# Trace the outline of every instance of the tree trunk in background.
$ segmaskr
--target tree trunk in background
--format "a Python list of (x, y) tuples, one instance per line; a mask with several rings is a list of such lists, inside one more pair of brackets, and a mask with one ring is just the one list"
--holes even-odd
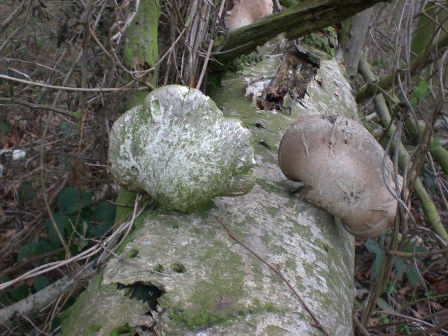
[[(161, 10), (159, 0), (148, 0), (141, 1), (135, 17), (124, 34), (125, 43), (123, 45), (123, 53), (125, 66), (129, 69), (135, 70), (134, 77), (140, 77), (139, 72), (152, 68), (159, 59), (158, 42), (158, 27)], [(147, 95), (147, 91), (136, 91), (129, 91), (127, 98), (127, 105), (128, 109), (142, 104)], [(140, 80), (149, 82), (154, 87), (156, 87), (157, 81), (157, 71), (152, 71)]]
[(365, 39), (372, 14), (373, 8), (369, 8), (361, 12), (356, 14), (350, 18), (344, 21), (344, 25), (341, 34), (340, 42), (342, 46), (344, 54), (344, 60), (347, 74), (351, 80), (358, 74), (358, 66)]

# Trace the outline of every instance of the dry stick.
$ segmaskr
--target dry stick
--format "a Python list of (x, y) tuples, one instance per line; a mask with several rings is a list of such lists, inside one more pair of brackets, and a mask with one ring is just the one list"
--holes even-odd
[(366, 336), (370, 336), (371, 335), (364, 327), (356, 316), (353, 316), (353, 319), (354, 323), (358, 329), (358, 331), (362, 333), (362, 335)]
[(32, 109), (41, 109), (50, 110), (74, 119), (79, 119), (80, 117), (80, 113), (78, 112), (66, 111), (68, 110), (61, 109), (57, 107), (48, 105), (36, 104), (21, 100), (14, 97), (10, 98), (8, 98), (0, 97), (0, 102), (3, 103), (7, 103), (23, 105), (28, 107)]
[[(212, 38), (211, 38), (206, 55), (201, 73), (198, 82), (196, 86), (196, 89), (200, 89), (202, 82), (203, 78), (204, 78), (209, 60), (214, 43), (214, 39)], [(217, 17), (217, 21), (218, 21), (222, 14), (226, 1), (227, 0), (222, 0), (220, 8)]]
[(65, 251), (65, 248), (62, 247), (55, 250), (42, 254), (39, 255), (25, 260), (21, 263), (14, 266), (8, 268), (0, 272), (0, 278), (4, 276), (5, 275), (15, 272), (20, 269), (24, 268), (24, 267), (37, 261), (45, 258), (54, 256), (60, 252)]
[(398, 251), (394, 251), (392, 250), (387, 252), (388, 254), (408, 258), (412, 257), (417, 258), (424, 258), (440, 254), (447, 254), (448, 252), (448, 248), (444, 248), (446, 249), (442, 249), (425, 252), (417, 253), (404, 252)]
[(146, 87), (136, 88), (127, 88), (131, 83), (119, 88), (81, 88), (62, 86), (57, 86), (45, 84), (37, 82), (29, 81), (16, 78), (0, 74), (0, 78), (17, 82), (24, 84), (52, 89), (69, 91), (82, 92), (112, 92), (127, 91), (144, 90), (148, 89)]
[[(441, 323), (435, 326), (434, 325), (423, 320), (397, 313), (391, 312), (382, 311), (378, 311), (378, 314), (386, 314), (395, 316), (403, 318), (403, 319), (413, 321), (414, 323), (418, 323), (429, 327), (431, 327), (411, 335), (426, 335), (432, 333), (441, 329), (448, 325), (448, 319), (447, 319)], [(372, 329), (377, 327), (375, 326), (376, 327), (372, 327)]]
[(315, 315), (303, 300), (299, 294), (296, 290), (289, 282), (280, 271), (278, 267), (274, 267), (267, 262), (260, 256), (254, 251), (247, 246), (242, 242), (236, 238), (233, 234), (226, 226), (217, 215), (214, 215), (215, 220), (217, 220), (223, 227), (226, 231), (230, 238), (234, 240), (258, 259), (267, 266), (279, 276), (291, 290), (298, 300), (300, 302), (316, 323), (310, 325), (322, 331), (326, 336), (330, 336), (329, 334), (321, 324)]
[(138, 11), (140, 3), (140, 0), (136, 0), (135, 3), (135, 9), (126, 19), (124, 26), (120, 28), (118, 25), (119, 32), (114, 35), (111, 39), (114, 41), (118, 39), (119, 42), (119, 40), (123, 35), (132, 22)]
[[(448, 319), (446, 319), (438, 325), (435, 326), (419, 332), (409, 335), (410, 336), (421, 336), (431, 334), (438, 331), (447, 326), (448, 326)], [(446, 334), (446, 330), (444, 333)]]
[(10, 23), (14, 21), (15, 19), (25, 11), (27, 2), (26, 1), (22, 1), (19, 5), (2, 24), (0, 27), (0, 34), (8, 27)]

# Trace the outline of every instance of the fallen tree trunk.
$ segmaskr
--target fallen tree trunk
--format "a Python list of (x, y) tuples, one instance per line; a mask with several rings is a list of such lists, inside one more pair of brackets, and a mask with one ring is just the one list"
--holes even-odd
[[(306, 202), (288, 195), (298, 185), (285, 178), (277, 165), (277, 151), (281, 137), (288, 127), (303, 114), (323, 113), (328, 116), (344, 114), (349, 117), (356, 115), (356, 107), (349, 86), (335, 61), (322, 61), (318, 73), (324, 84), (312, 80), (308, 88), (308, 95), (292, 111), (291, 115), (273, 111), (258, 111), (243, 94), (245, 79), (237, 75), (224, 81), (224, 88), (213, 98), (227, 116), (238, 117), (248, 126), (254, 137), (256, 156), (255, 176), (256, 183), (251, 193), (238, 197), (218, 197), (201, 209), (189, 214), (155, 212), (148, 212), (140, 217), (136, 228), (119, 254), (119, 258), (112, 259), (67, 313), (62, 328), (64, 335), (81, 335), (93, 331), (100, 335), (109, 335), (115, 331), (145, 332), (161, 335), (318, 335), (320, 325), (330, 335), (352, 335), (353, 274), (354, 240), (330, 214)], [(241, 241), (275, 269), (281, 272), (315, 316), (315, 321), (283, 280), (258, 259), (231, 239), (224, 228), (216, 221), (215, 216), (219, 217), (235, 237)], [(244, 71), (244, 75), (274, 74), (279, 63), (274, 56)]]

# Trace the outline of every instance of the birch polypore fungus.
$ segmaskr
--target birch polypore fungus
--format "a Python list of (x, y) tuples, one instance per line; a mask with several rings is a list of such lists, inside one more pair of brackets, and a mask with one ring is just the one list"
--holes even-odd
[[(334, 215), (340, 217), (344, 228), (353, 235), (362, 238), (374, 237), (383, 234), (394, 222), (397, 206), (397, 202), (386, 187), (385, 180), (395, 192), (395, 185), (391, 160), (385, 156), (385, 170), (383, 176), (383, 160), (385, 153), (383, 149), (368, 131), (362, 126), (354, 121), (341, 116), (335, 117), (324, 117), (317, 114), (303, 117), (289, 128), (281, 140), (278, 156), (279, 164), (282, 171), (288, 179), (303, 182), (302, 196), (307, 200)], [(403, 179), (399, 176), (399, 185)]]
[(268, 15), (272, 14), (273, 10), (273, 4), (272, 0), (234, 0), (234, 7), (229, 11), (227, 13), (224, 20), (226, 28), (230, 31), (234, 30), (241, 27), (251, 24), (259, 20)]
[(255, 163), (252, 135), (239, 119), (225, 118), (214, 102), (198, 90), (178, 85), (168, 85), (154, 90), (147, 96), (143, 105), (135, 107), (123, 114), (114, 124), (110, 134), (109, 152), (110, 170), (116, 181), (130, 191), (150, 194), (163, 208), (184, 211), (191, 210), (217, 196), (238, 196), (249, 192), (256, 181), (252, 169)]

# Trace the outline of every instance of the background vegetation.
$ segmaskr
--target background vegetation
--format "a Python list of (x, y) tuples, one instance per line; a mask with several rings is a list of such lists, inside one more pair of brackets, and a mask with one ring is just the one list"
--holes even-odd
[[(0, 120), (2, 175), (0, 179), (0, 305), (8, 306), (41, 290), (66, 275), (73, 275), (88, 265), (96, 264), (104, 246), (116, 246), (120, 240), (119, 235), (112, 234), (118, 190), (109, 173), (107, 160), (108, 132), (115, 119), (155, 86), (178, 83), (206, 90), (207, 76), (216, 81), (216, 61), (213, 76), (206, 71), (208, 62), (220, 57), (220, 51), (211, 48), (214, 41), (221, 43), (225, 36), (222, 15), (231, 4), (218, 1), (207, 7), (196, 1), (153, 1), (152, 16), (156, 18), (158, 33), (148, 38), (155, 55), (129, 54), (125, 41), (135, 33), (127, 25), (135, 14), (137, 1), (79, 1), (7, 0), (0, 4)], [(366, 50), (361, 59), (362, 75), (353, 76), (353, 85), (364, 123), (390, 151), (397, 169), (406, 179), (395, 229), (379, 239), (357, 242), (355, 320), (359, 334), (447, 334), (445, 329), (448, 319), (447, 242), (446, 230), (448, 213), (448, 159), (446, 155), (448, 122), (446, 98), (448, 17), (446, 1), (438, 2), (409, 0), (377, 5), (364, 23), (367, 27)], [(4, 330), (4, 335), (21, 334), (28, 328), (51, 334), (58, 331), (58, 313), (72, 301), (67, 294), (23, 326), (13, 330)], [(349, 35), (364, 31), (356, 28)], [(294, 3), (281, 2), (286, 8)], [(84, 285), (79, 281), (73, 290)]]

